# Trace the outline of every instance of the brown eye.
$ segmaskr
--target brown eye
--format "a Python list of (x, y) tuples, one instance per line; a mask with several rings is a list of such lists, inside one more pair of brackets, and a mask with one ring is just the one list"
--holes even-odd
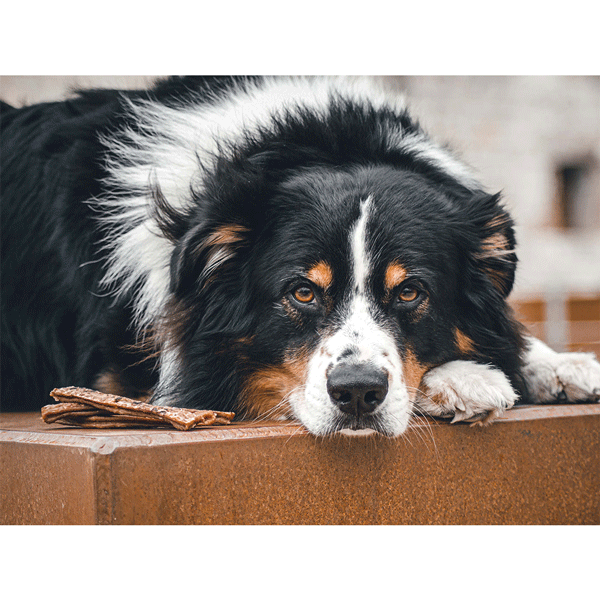
[(311, 303), (315, 298), (314, 292), (311, 287), (305, 286), (300, 286), (293, 291), (293, 296), (298, 303), (306, 304)]
[(415, 286), (407, 285), (402, 288), (398, 296), (399, 301), (404, 302), (411, 302), (417, 299), (419, 295), (419, 290)]

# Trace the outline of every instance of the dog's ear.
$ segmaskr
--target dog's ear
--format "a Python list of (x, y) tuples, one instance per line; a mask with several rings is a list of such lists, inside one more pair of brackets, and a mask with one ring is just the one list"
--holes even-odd
[(517, 258), (515, 250), (515, 237), (513, 220), (500, 202), (500, 194), (492, 195), (485, 194), (471, 201), (466, 208), (467, 214), (467, 221), (470, 225), (469, 258), (471, 265), (489, 282), (502, 298), (506, 298), (512, 289), (514, 282), (517, 263)]
[(248, 238), (249, 230), (246, 226), (235, 223), (209, 225), (202, 224), (191, 230), (184, 236), (173, 253), (171, 264), (171, 292), (181, 292), (193, 289), (201, 291), (217, 280), (223, 281), (235, 279), (234, 264), (238, 262), (239, 255), (248, 244)]
[(173, 247), (170, 266), (171, 274), (170, 292), (185, 292), (186, 289), (202, 289), (225, 263), (232, 261), (239, 249), (246, 245), (246, 235), (249, 231), (248, 227), (234, 222), (222, 223), (215, 223), (204, 217), (194, 214), (193, 210), (172, 206), (163, 195), (156, 180), (151, 187), (152, 197), (151, 209), (153, 218), (163, 237), (169, 241)]

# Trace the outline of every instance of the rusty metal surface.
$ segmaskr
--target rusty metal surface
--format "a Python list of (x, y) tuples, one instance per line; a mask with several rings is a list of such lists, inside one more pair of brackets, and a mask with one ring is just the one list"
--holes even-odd
[(600, 524), (600, 405), (563, 406), (521, 407), (510, 411), (488, 429), (435, 421), (422, 421), (401, 439), (332, 437), (327, 439), (313, 438), (298, 425), (275, 423), (234, 425), (189, 432), (166, 430), (108, 430), (96, 431), (44, 425), (37, 414), (0, 415), (0, 523), (251, 524)]

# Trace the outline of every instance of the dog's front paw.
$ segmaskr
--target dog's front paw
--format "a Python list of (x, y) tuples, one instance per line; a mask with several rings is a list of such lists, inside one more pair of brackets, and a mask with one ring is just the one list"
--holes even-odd
[(420, 392), (417, 396), (416, 403), (421, 410), (432, 416), (453, 417), (452, 422), (467, 420), (481, 425), (490, 423), (516, 402), (517, 396), (506, 376), (497, 368), (468, 361), (452, 361), (429, 371), (422, 380)]
[(577, 402), (600, 402), (600, 365), (593, 354), (583, 353), (556, 353), (538, 340), (532, 340), (529, 350), (525, 356), (525, 362), (523, 371), (531, 399), (534, 403)]

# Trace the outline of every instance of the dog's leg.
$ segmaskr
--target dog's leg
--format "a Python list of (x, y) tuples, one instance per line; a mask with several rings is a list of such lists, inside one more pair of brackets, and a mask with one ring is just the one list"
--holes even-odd
[(600, 364), (592, 353), (557, 353), (536, 338), (530, 337), (527, 341), (527, 347), (524, 357), (524, 367), (523, 372), (529, 392), (531, 402), (543, 404), (558, 402), (587, 402), (600, 401)]
[(423, 412), (434, 416), (453, 417), (452, 422), (467, 420), (483, 425), (491, 422), (509, 408), (513, 406), (517, 399), (517, 395), (504, 373), (497, 368), (469, 361), (456, 360), (445, 364), (431, 370), (424, 377), (415, 399), (416, 406)]

